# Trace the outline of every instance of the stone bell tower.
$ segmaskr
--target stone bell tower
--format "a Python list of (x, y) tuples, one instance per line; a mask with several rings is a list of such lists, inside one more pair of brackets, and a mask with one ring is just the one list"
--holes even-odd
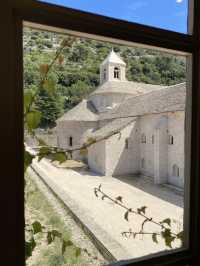
[(100, 84), (101, 84), (107, 81), (126, 81), (125, 73), (126, 71), (126, 63), (112, 50), (103, 62), (101, 63), (100, 68)]

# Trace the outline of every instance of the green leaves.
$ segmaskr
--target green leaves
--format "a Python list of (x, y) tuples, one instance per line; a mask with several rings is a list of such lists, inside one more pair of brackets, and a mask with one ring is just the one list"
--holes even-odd
[(67, 247), (72, 246), (73, 246), (73, 242), (69, 240), (68, 241), (64, 240), (63, 239), (62, 246), (62, 256), (65, 252)]
[(171, 219), (169, 218), (165, 219), (159, 223), (163, 224), (168, 224), (166, 225), (171, 226)]
[(158, 245), (157, 235), (158, 234), (154, 233), (153, 232), (152, 237), (153, 242), (157, 243)]
[(76, 246), (75, 252), (75, 256), (78, 257), (81, 255), (81, 248), (77, 247)]
[(46, 146), (47, 147), (41, 147), (38, 154), (38, 161), (39, 161), (43, 158), (52, 153), (51, 148)]
[(74, 243), (70, 240), (65, 241), (67, 240), (63, 240), (62, 245), (62, 254), (63, 256), (65, 252), (67, 247), (74, 247), (75, 249), (75, 256), (78, 257), (81, 255), (81, 248), (78, 247), (74, 245)]
[(25, 117), (26, 125), (27, 129), (31, 134), (32, 132), (32, 131), (38, 127), (41, 119), (41, 113), (38, 111), (30, 111), (32, 112), (28, 112)]
[(51, 230), (53, 231), (48, 231), (47, 234), (47, 243), (50, 244), (54, 241), (56, 237), (58, 238), (62, 238), (62, 234), (56, 230)]
[(166, 246), (170, 247), (171, 249), (172, 247), (172, 243), (176, 238), (174, 235), (173, 237), (170, 229), (165, 229), (165, 230), (161, 232), (161, 234), (165, 241)]
[(55, 240), (55, 237), (61, 238), (62, 236), (62, 234), (56, 230), (52, 230), (51, 232), (53, 240), (54, 238)]
[(26, 114), (29, 110), (29, 109), (31, 106), (34, 99), (33, 92), (32, 94), (31, 90), (28, 90), (24, 92), (24, 114)]
[(122, 196), (118, 196), (117, 198), (116, 196), (116, 201), (118, 201), (122, 203)]
[(42, 232), (42, 226), (40, 222), (36, 221), (35, 220), (33, 224), (32, 222), (33, 232), (35, 234)]
[(131, 209), (130, 209), (126, 211), (124, 215), (124, 219), (128, 221), (129, 213), (133, 210)]
[(146, 208), (148, 207), (144, 206), (142, 207), (137, 209), (138, 214), (145, 214)]
[(55, 152), (57, 153), (52, 153), (51, 156), (51, 160), (54, 161), (58, 161), (60, 164), (64, 162), (68, 159), (67, 154), (66, 156), (65, 152)]
[(54, 94), (56, 87), (56, 82), (53, 78), (49, 77), (47, 77), (49, 78), (45, 80), (43, 84), (43, 88), (49, 93), (47, 94), (51, 94), (50, 95)]
[(31, 165), (32, 161), (34, 158), (34, 156), (28, 152), (29, 151), (24, 150), (24, 173), (30, 165)]
[(32, 257), (33, 250), (35, 249), (36, 245), (36, 243), (34, 237), (32, 237), (30, 241), (26, 241), (25, 244), (25, 258), (28, 259), (31, 255)]
[(47, 234), (47, 243), (50, 244), (52, 243), (53, 239), (51, 231), (48, 231)]

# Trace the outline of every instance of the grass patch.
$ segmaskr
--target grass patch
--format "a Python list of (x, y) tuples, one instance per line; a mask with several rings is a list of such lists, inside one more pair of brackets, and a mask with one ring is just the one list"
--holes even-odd
[[(54, 229), (60, 232), (63, 236), (66, 241), (71, 240), (71, 233), (61, 218), (56, 212), (43, 194), (38, 188), (36, 184), (32, 178), (27, 174), (26, 179), (25, 197), (26, 201), (25, 205), (26, 223), (31, 224), (35, 221), (39, 221), (42, 225), (51, 230)], [(87, 265), (84, 261), (82, 254), (78, 257), (75, 256), (75, 249), (73, 246), (67, 248), (66, 252), (62, 256), (62, 243), (59, 238), (48, 245), (46, 238), (46, 234), (38, 233), (36, 239), (37, 245), (33, 253), (32, 257), (29, 258), (27, 262), (27, 266), (58, 266)], [(29, 237), (28, 232), (26, 237)]]

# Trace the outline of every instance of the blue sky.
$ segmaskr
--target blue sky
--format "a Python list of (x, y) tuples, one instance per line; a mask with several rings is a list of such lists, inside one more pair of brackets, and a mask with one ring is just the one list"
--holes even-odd
[(160, 28), (167, 29), (178, 32), (187, 33), (187, 4), (188, 0), (42, 0), (42, 2), (46, 2), (77, 9), (111, 17), (117, 18), (129, 21), (152, 26)]

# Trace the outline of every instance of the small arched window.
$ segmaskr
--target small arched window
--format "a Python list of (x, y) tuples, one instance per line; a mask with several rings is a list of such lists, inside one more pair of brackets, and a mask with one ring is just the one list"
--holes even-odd
[(141, 143), (146, 143), (146, 135), (143, 133), (141, 136)]
[(103, 72), (103, 79), (106, 80), (106, 69), (104, 69)]
[(172, 176), (179, 177), (179, 168), (175, 163), (172, 168)]
[(144, 169), (145, 167), (145, 159), (143, 157), (141, 160), (141, 168)]
[(168, 139), (169, 137), (168, 142), (169, 145), (173, 145), (174, 143), (174, 137), (171, 135), (169, 135)]
[(115, 67), (114, 70), (114, 78), (115, 78), (119, 79), (120, 77), (120, 71), (118, 67)]
[(69, 140), (69, 146), (73, 146), (73, 139), (70, 135)]
[(127, 137), (125, 140), (125, 149), (128, 149), (129, 147), (129, 142)]

